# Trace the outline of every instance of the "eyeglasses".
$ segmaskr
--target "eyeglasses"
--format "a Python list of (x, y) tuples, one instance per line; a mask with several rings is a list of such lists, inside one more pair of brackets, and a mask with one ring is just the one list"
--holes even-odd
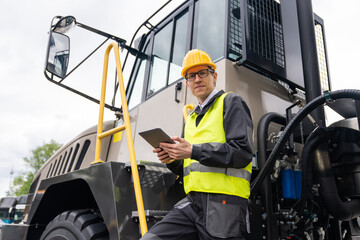
[(212, 69), (203, 69), (199, 71), (194, 73), (186, 74), (185, 77), (188, 82), (191, 82), (195, 80), (196, 79), (196, 75), (197, 75), (201, 78), (204, 78), (208, 76), (210, 71), (210, 73), (212, 73), (216, 72)]

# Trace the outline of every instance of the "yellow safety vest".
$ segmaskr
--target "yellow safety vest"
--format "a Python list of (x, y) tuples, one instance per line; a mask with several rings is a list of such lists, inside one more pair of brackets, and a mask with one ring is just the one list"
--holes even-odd
[[(245, 168), (227, 168), (211, 167), (200, 164), (197, 160), (188, 158), (184, 160), (183, 170), (184, 172), (184, 187), (186, 194), (192, 191), (233, 195), (248, 199), (250, 192), (250, 183), (252, 167), (251, 161)], [(196, 119), (198, 115), (194, 112), (187, 117), (185, 128), (185, 139), (192, 144), (197, 144), (214, 142), (221, 143), (226, 143), (226, 138), (223, 126), (223, 107), (224, 99), (227, 94), (225, 93), (216, 99), (214, 103), (205, 114), (197, 127), (196, 124)]]

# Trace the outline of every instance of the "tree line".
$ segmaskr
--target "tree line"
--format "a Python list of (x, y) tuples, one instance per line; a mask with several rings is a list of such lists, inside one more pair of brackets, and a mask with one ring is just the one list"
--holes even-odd
[(39, 170), (44, 163), (59, 149), (62, 145), (53, 140), (48, 143), (44, 143), (43, 145), (36, 148), (32, 150), (30, 156), (23, 158), (24, 161), (28, 167), (28, 170), (21, 173), (15, 176), (9, 188), (9, 191), (5, 192), (9, 196), (19, 196), (28, 194), (31, 184), (35, 175)]

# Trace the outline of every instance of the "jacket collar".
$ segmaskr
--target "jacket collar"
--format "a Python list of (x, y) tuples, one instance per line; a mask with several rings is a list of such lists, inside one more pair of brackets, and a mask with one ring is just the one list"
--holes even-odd
[(216, 98), (217, 98), (226, 92), (222, 91), (224, 90), (221, 90), (217, 92), (208, 102), (201, 110), (199, 105), (195, 108), (194, 112), (199, 115), (201, 114), (205, 114), (208, 110), (213, 104)]

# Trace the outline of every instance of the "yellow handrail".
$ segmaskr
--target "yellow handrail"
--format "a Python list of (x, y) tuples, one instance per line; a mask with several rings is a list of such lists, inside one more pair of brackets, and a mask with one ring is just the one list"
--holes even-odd
[(185, 122), (187, 117), (188, 115), (187, 109), (188, 110), (189, 108), (189, 111), (192, 111), (194, 107), (194, 104), (187, 104), (189, 105), (185, 105), (183, 108), (183, 115)]
[[(90, 164), (102, 163), (103, 162), (100, 158), (101, 148), (101, 140), (106, 137), (118, 132), (125, 130), (127, 139), (130, 161), (135, 193), (137, 207), (139, 218), (141, 233), (143, 236), (147, 231), (147, 226), (144, 209), (143, 201), (137, 164), (135, 154), (133, 141), (129, 115), (128, 110), (125, 91), (122, 71), (118, 46), (116, 43), (111, 43), (107, 48), (105, 52), (103, 73), (100, 102), (99, 119), (97, 132), (97, 136), (95, 156), (95, 161)], [(124, 125), (110, 130), (103, 133), (102, 131), (103, 127), (103, 121), (105, 101), (106, 86), (108, 66), (109, 56), (110, 52), (113, 47), (114, 49), (115, 59), (116, 63), (117, 75), (119, 83), (119, 87), (120, 93), (123, 112)]]

